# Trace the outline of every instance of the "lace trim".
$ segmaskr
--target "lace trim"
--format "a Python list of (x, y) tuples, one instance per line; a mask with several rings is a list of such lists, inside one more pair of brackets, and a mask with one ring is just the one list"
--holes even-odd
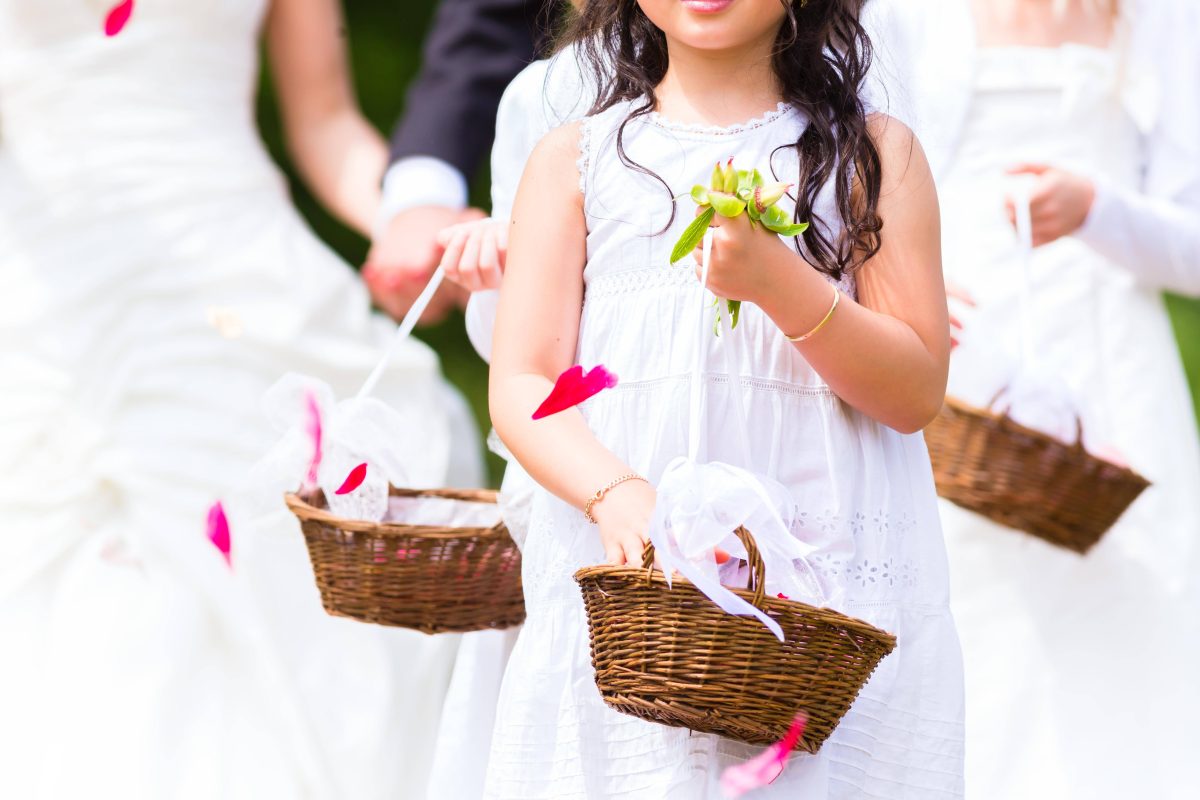
[(587, 182), (586, 177), (590, 161), (591, 137), (591, 117), (585, 117), (579, 123), (579, 154), (576, 161), (576, 165), (578, 173), (579, 191), (586, 196), (587, 192)]
[[(827, 385), (813, 385), (795, 384), (784, 381), (741, 376), (740, 383), (743, 388), (789, 395), (809, 397), (836, 398), (834, 392)], [(614, 398), (626, 393), (656, 391), (669, 384), (688, 383), (691, 379), (691, 373), (682, 373), (636, 381), (622, 381), (607, 394)], [(704, 378), (706, 385), (726, 386), (731, 383), (730, 375), (719, 373), (705, 373)]]
[[(698, 281), (689, 261), (670, 266), (654, 266), (605, 273), (586, 279), (585, 301), (601, 299), (650, 290), (696, 286)], [(857, 299), (856, 282), (851, 274), (837, 281), (829, 281), (853, 299)]]
[(605, 273), (587, 281), (585, 289), (585, 300), (598, 299), (647, 290), (693, 286), (698, 285), (698, 280), (693, 270), (686, 264), (668, 266), (659, 266)]
[(760, 116), (742, 123), (726, 126), (709, 125), (698, 123), (683, 123), (670, 120), (656, 111), (648, 113), (645, 118), (648, 123), (664, 129), (682, 133), (718, 136), (727, 136), (739, 134), (762, 127), (786, 116), (796, 110), (792, 106), (781, 100), (774, 110), (766, 112)]

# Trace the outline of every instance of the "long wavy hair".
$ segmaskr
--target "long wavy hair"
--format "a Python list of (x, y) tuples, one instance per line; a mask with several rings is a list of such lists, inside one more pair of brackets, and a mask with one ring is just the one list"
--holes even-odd
[[(831, 226), (812, 224), (802, 236), (808, 259), (819, 271), (840, 279), (879, 251), (882, 222), (877, 212), (882, 173), (879, 153), (867, 130), (866, 112), (859, 95), (872, 60), (871, 42), (858, 18), (864, 0), (779, 0), (787, 12), (775, 42), (771, 63), (785, 102), (803, 111), (811, 121), (797, 141), (776, 149), (795, 148), (800, 166), (796, 187), (796, 220), (812, 220), (817, 197), (826, 184), (833, 181), (836, 207), (843, 227), (842, 235), (830, 235)], [(671, 195), (671, 189), (659, 175), (629, 159), (624, 148), (624, 132), (628, 123), (653, 111), (657, 104), (655, 89), (663, 79), (668, 65), (667, 38), (643, 13), (636, 0), (588, 0), (569, 23), (561, 44), (574, 44), (600, 92), (590, 113), (598, 113), (627, 100), (633, 107), (617, 131), (617, 152), (625, 166), (660, 181)], [(852, 191), (856, 182), (860, 190), (857, 203)]]

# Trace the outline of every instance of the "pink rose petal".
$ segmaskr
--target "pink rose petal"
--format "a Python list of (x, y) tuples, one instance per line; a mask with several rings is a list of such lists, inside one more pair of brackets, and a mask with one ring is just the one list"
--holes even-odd
[(338, 495), (345, 495), (357, 489), (364, 482), (367, 472), (367, 463), (365, 462), (353, 468), (347, 476), (343, 483), (334, 493)]
[(534, 413), (532, 419), (539, 420), (573, 407), (606, 389), (615, 387), (618, 382), (617, 376), (599, 364), (585, 374), (581, 365), (576, 365), (563, 372), (557, 380), (550, 394)]
[(777, 598), (779, 599), (788, 600), (790, 599), (787, 595), (781, 592), (777, 594)]
[(727, 798), (738, 798), (751, 790), (769, 785), (781, 775), (788, 759), (803, 733), (806, 722), (806, 716), (801, 712), (795, 718), (788, 732), (782, 740), (770, 746), (759, 755), (741, 764), (730, 766), (723, 771), (721, 778), (721, 788)]
[(130, 18), (133, 10), (134, 0), (123, 0), (109, 11), (105, 19), (105, 34), (109, 37), (113, 37), (119, 34), (123, 30)]
[(315, 393), (310, 391), (305, 394), (306, 408), (306, 421), (305, 428), (312, 445), (312, 454), (303, 489), (306, 493), (313, 491), (317, 486), (319, 468), (322, 458), (322, 449), (323, 429), (320, 408)]
[(222, 504), (218, 501), (210, 507), (207, 517), (207, 535), (209, 540), (219, 551), (225, 559), (228, 565), (232, 567), (231, 558), (231, 538), (229, 524)]

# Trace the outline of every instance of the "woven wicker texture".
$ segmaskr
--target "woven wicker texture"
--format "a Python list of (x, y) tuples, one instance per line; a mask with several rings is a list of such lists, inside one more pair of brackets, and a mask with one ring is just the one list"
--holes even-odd
[(1083, 554), (1092, 548), (1150, 483), (1133, 471), (1092, 456), (1083, 448), (1081, 430), (1075, 444), (1067, 444), (1015, 422), (1005, 414), (977, 408), (948, 397), (938, 417), (924, 430), (939, 495), (996, 522), (1036, 536), (1058, 546)]
[[(327, 512), (323, 493), (305, 500), (293, 493), (286, 496), (287, 507), (300, 519), (324, 607), (328, 613), (367, 622), (418, 630), (429, 634), (507, 628), (524, 622), (520, 551), (501, 522), (489, 528), (465, 528), (420, 526), (341, 519)], [(391, 488), (392, 497), (437, 498), (495, 504), (495, 492), (468, 490), (406, 490)]]
[(840, 721), (879, 662), (894, 648), (896, 638), (866, 623), (832, 611), (789, 600), (763, 598), (763, 563), (748, 531), (737, 530), (749, 553), (754, 590), (732, 590), (763, 610), (781, 625), (786, 640), (782, 643), (757, 620), (727, 614), (688, 581), (678, 576), (669, 588), (660, 569), (652, 569), (653, 551), (649, 546), (644, 567), (591, 566), (575, 572), (587, 610), (596, 683), (606, 703), (618, 711), (655, 722), (715, 734), (752, 744), (767, 745), (783, 738), (798, 711), (806, 713), (809, 722), (796, 749), (815, 753)]

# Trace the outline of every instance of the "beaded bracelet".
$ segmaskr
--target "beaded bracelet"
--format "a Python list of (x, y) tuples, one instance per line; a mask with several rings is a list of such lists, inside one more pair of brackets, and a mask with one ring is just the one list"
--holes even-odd
[(794, 337), (784, 334), (785, 338), (791, 342), (797, 343), (806, 341), (815, 335), (829, 322), (838, 306), (841, 296), (841, 292), (834, 286), (834, 298), (830, 309), (821, 321), (807, 333)]
[(646, 479), (635, 473), (630, 473), (615, 479), (596, 491), (594, 495), (587, 500), (584, 506), (584, 514), (588, 521), (593, 524), (597, 524), (597, 521), (592, 514), (592, 509), (594, 505), (602, 500), (609, 491), (619, 485), (632, 480), (637, 480), (646, 482)]

